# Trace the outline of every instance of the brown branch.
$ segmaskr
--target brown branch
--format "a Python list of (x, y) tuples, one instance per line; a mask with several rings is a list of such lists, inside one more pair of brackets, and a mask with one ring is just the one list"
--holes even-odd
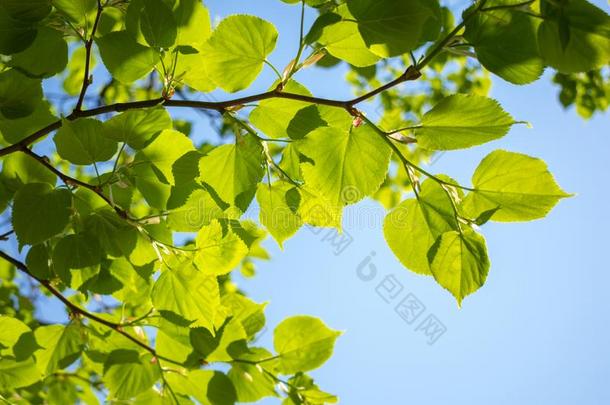
[(180, 362), (169, 359), (163, 356), (158, 355), (155, 349), (123, 330), (124, 325), (104, 319), (78, 306), (71, 302), (47, 280), (40, 279), (29, 271), (25, 264), (0, 250), (0, 257), (4, 259), (13, 265), (19, 270), (31, 278), (35, 280), (57, 298), (73, 313), (82, 316), (105, 326), (122, 335), (157, 358), (178, 365), (182, 365)]
[(92, 81), (92, 77), (90, 77), (90, 73), (91, 57), (92, 47), (95, 35), (101, 16), (103, 9), (101, 2), (101, 0), (97, 0), (97, 11), (94, 23), (90, 35), (85, 44), (85, 49), (86, 53), (85, 60), (85, 68), (84, 73), (83, 82), (78, 100), (76, 105), (74, 111), (81, 111), (82, 105), (84, 101), (87, 90)]
[[(167, 107), (215, 110), (222, 113), (229, 108), (263, 100), (274, 98), (290, 99), (318, 105), (325, 105), (345, 109), (353, 115), (354, 106), (388, 89), (406, 81), (415, 80), (421, 75), (415, 67), (411, 66), (398, 78), (357, 98), (349, 100), (336, 100), (309, 96), (281, 91), (279, 88), (262, 93), (230, 100), (215, 102), (187, 100), (167, 100), (163, 98), (121, 103), (116, 103), (82, 111), (76, 110), (66, 117), (66, 121), (73, 121), (79, 118), (92, 117), (111, 112), (121, 112), (134, 109), (147, 108), (162, 105)], [(0, 150), (0, 157), (18, 151), (61, 127), (63, 122), (59, 120), (37, 131), (16, 143)]]
[(105, 201), (109, 206), (113, 208), (120, 217), (126, 219), (131, 219), (127, 211), (124, 210), (113, 203), (103, 192), (101, 186), (93, 185), (70, 176), (56, 169), (48, 160), (45, 156), (38, 155), (29, 148), (24, 145), (21, 149), (22, 152), (28, 155), (37, 161), (61, 179), (66, 185), (78, 186), (89, 189)]

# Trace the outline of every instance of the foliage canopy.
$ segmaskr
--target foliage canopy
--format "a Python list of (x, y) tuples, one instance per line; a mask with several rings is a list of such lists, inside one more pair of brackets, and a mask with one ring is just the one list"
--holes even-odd
[[(273, 349), (256, 346), (257, 338), (265, 327), (265, 303), (254, 303), (231, 279), (233, 270), (254, 277), (256, 262), (270, 258), (261, 243), (269, 233), (280, 245), (304, 226), (341, 228), (342, 208), (371, 196), (389, 209), (382, 228), (388, 245), (407, 269), (432, 278), (459, 302), (483, 286), (491, 266), (481, 227), (490, 221), (513, 222), (541, 219), (568, 193), (562, 190), (542, 160), (513, 151), (496, 150), (483, 159), (472, 176), (472, 184), (460, 184), (445, 174), (433, 174), (421, 166), (436, 153), (475, 147), (503, 137), (519, 122), (488, 96), (490, 73), (519, 86), (538, 80), (546, 68), (555, 70), (562, 105), (575, 104), (584, 118), (607, 108), (609, 92), (610, 16), (585, 0), (477, 0), (459, 15), (436, 0), (282, 0), (285, 7), (300, 7), (300, 36), (295, 58), (279, 70), (268, 60), (282, 36), (271, 23), (253, 15), (231, 15), (213, 26), (206, 6), (199, 0), (4, 0), (0, 1), (0, 208), (11, 227), (0, 239), (17, 242), (17, 248), (0, 250), (0, 403), (98, 403), (100, 397), (116, 403), (189, 404), (225, 405), (278, 396), (284, 405), (336, 403), (338, 398), (322, 390), (307, 373), (322, 366), (331, 356), (339, 333), (312, 316), (292, 316), (273, 328)], [(356, 94), (352, 100), (318, 98), (296, 80), (300, 71), (315, 65), (321, 70), (344, 62), (351, 66), (346, 80)], [(189, 122), (171, 118), (170, 109), (193, 108), (219, 123), (220, 142), (194, 142)], [(37, 282), (44, 294), (66, 305), (66, 324), (47, 324), (39, 319), (39, 304), (27, 293), (26, 278)], [(197, 101), (197, 95), (220, 89), (230, 93), (248, 89), (266, 67), (279, 76), (266, 92), (218, 101)], [(371, 100), (381, 106), (382, 118), (377, 123), (363, 112)], [(253, 203), (261, 209), (258, 224), (243, 217)], [(46, 83), (61, 85), (63, 104), (54, 99)], [(312, 27), (304, 27), (305, 12), (318, 15)]]

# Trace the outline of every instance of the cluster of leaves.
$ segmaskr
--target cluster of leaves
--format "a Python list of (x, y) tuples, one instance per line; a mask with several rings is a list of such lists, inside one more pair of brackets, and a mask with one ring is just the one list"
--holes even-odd
[(610, 70), (606, 69), (601, 69), (583, 73), (569, 74), (557, 73), (553, 79), (554, 83), (558, 84), (561, 88), (559, 99), (562, 105), (567, 108), (575, 104), (577, 113), (585, 119), (591, 118), (597, 112), (604, 113), (610, 105)]
[[(558, 186), (541, 159), (498, 149), (482, 159), (468, 187), (445, 175), (428, 173), (420, 164), (437, 152), (469, 148), (504, 137), (517, 121), (487, 96), (490, 72), (514, 84), (536, 81), (548, 65), (566, 78), (599, 69), (610, 61), (610, 17), (584, 0), (480, 0), (464, 11), (457, 25), (451, 11), (432, 0), (282, 0), (301, 6), (301, 34), (296, 56), (281, 73), (268, 60), (279, 38), (274, 25), (256, 16), (230, 15), (213, 28), (207, 8), (198, 0), (6, 0), (0, 3), (0, 125), (1, 143), (0, 208), (12, 226), (0, 239), (17, 241), (16, 254), (1, 250), (0, 276), (0, 399), (10, 403), (97, 403), (99, 396), (118, 402), (233, 404), (278, 395), (285, 405), (335, 403), (338, 398), (321, 390), (307, 373), (320, 367), (331, 355), (338, 333), (311, 316), (290, 317), (275, 327), (272, 352), (255, 344), (265, 325), (264, 305), (248, 299), (230, 278), (235, 268), (252, 277), (256, 260), (269, 258), (261, 244), (268, 232), (280, 245), (304, 225), (340, 228), (343, 207), (374, 196), (389, 209), (383, 228), (389, 246), (408, 270), (431, 276), (460, 302), (483, 285), (491, 265), (480, 227), (489, 221), (509, 222), (541, 219), (567, 194)], [(299, 71), (313, 65), (327, 67), (346, 62), (352, 66), (348, 79), (357, 95), (352, 101), (318, 98), (294, 79)], [(194, 108), (222, 121), (222, 134), (231, 134), (231, 142), (194, 144), (189, 122), (172, 119), (167, 108)], [(230, 93), (249, 88), (267, 64), (279, 77), (267, 92), (223, 101), (191, 101), (186, 96), (220, 89)], [(47, 324), (35, 316), (48, 297), (65, 304), (67, 324)], [(376, 123), (359, 108), (377, 96), (384, 113)], [(54, 102), (43, 78), (64, 89), (63, 102)], [(255, 199), (260, 211), (259, 224), (243, 218)], [(320, 14), (307, 33), (304, 27), (304, 12)], [(27, 286), (34, 280), (49, 296), (42, 299)], [(400, 83), (422, 82), (415, 92), (406, 93)], [(99, 88), (96, 97), (87, 92), (94, 82)]]

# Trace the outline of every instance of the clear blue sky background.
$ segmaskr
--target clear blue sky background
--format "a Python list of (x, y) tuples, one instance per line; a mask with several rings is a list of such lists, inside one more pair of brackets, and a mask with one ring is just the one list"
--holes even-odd
[[(346, 332), (339, 340), (332, 360), (314, 374), (323, 388), (340, 395), (342, 404), (354, 405), (377, 404), (555, 404), (610, 404), (608, 381), (610, 374), (610, 319), (607, 289), (610, 282), (610, 267), (607, 260), (609, 219), (606, 214), (610, 195), (606, 182), (610, 167), (610, 120), (608, 114), (583, 122), (574, 111), (563, 111), (556, 98), (557, 92), (548, 75), (533, 85), (518, 87), (494, 79), (492, 94), (518, 119), (530, 121), (535, 128), (515, 127), (505, 139), (469, 151), (446, 153), (430, 169), (435, 172), (448, 173), (467, 184), (478, 163), (491, 149), (503, 148), (544, 158), (564, 189), (579, 195), (563, 202), (544, 220), (525, 224), (489, 224), (484, 228), (493, 264), (486, 285), (458, 309), (451, 295), (430, 280), (403, 269), (383, 240), (381, 208), (372, 201), (350, 208), (348, 218), (375, 217), (370, 225), (363, 220), (345, 224), (354, 241), (337, 257), (332, 246), (306, 228), (286, 243), (283, 252), (269, 242), (274, 260), (261, 264), (256, 278), (239, 282), (256, 300), (271, 300), (267, 310), (269, 328), (293, 314), (312, 314), (325, 320), (331, 326)], [(282, 5), (278, 0), (209, 0), (212, 18), (237, 13), (254, 13), (276, 24), (280, 33), (278, 48), (270, 59), (281, 68), (293, 57), (297, 41), (299, 8)], [(392, 274), (405, 290), (392, 303), (396, 304), (410, 292), (426, 305), (426, 312), (412, 325), (407, 325), (376, 292), (377, 285)], [(349, 95), (342, 68), (331, 72), (312, 69), (296, 77), (319, 96), (339, 97)], [(413, 329), (429, 314), (434, 314), (448, 330), (433, 346), (428, 345), (426, 335)], [(357, 277), (356, 268), (371, 251), (377, 252), (373, 260), (378, 276), (368, 284)], [(263, 89), (274, 79), (269, 72), (257, 82)], [(271, 345), (271, 329), (260, 342)], [(608, 12), (608, 3), (597, 0), (596, 4)], [(453, 1), (458, 8), (468, 1)]]
[[(573, 111), (563, 111), (556, 99), (557, 93), (548, 75), (533, 85), (516, 87), (495, 79), (492, 94), (517, 119), (530, 121), (535, 128), (515, 127), (506, 138), (468, 151), (446, 153), (429, 168), (432, 172), (449, 174), (466, 184), (480, 160), (491, 150), (502, 148), (544, 158), (564, 189), (579, 195), (563, 202), (544, 220), (525, 224), (491, 224), (484, 226), (493, 265), (485, 286), (458, 309), (453, 298), (433, 281), (405, 270), (387, 247), (382, 234), (383, 211), (376, 202), (367, 201), (349, 209), (345, 217), (358, 220), (344, 224), (353, 241), (339, 256), (324, 236), (304, 228), (280, 250), (271, 240), (268, 244), (274, 260), (260, 264), (258, 275), (251, 280), (236, 279), (242, 288), (256, 300), (271, 301), (267, 308), (268, 330), (261, 338), (262, 345), (272, 346), (272, 328), (286, 317), (298, 314), (309, 314), (321, 317), (331, 327), (344, 331), (331, 360), (314, 374), (322, 388), (339, 395), (343, 404), (448, 404), (463, 405), (494, 404), (610, 404), (608, 381), (610, 374), (610, 319), (607, 289), (610, 284), (610, 267), (606, 258), (610, 221), (606, 213), (610, 196), (606, 182), (610, 167), (610, 122), (608, 113), (584, 123)], [(299, 8), (273, 0), (207, 0), (213, 19), (236, 13), (256, 14), (276, 24), (281, 37), (271, 59), (281, 69), (295, 54), (298, 38)], [(296, 77), (318, 96), (340, 98), (351, 96), (344, 82), (345, 68), (330, 70), (309, 69)], [(394, 312), (395, 305), (411, 292), (427, 307), (424, 313), (410, 326)], [(431, 346), (423, 332), (414, 330), (429, 315), (434, 315), (448, 330)], [(392, 303), (385, 303), (375, 289), (389, 275), (404, 288)], [(367, 283), (357, 278), (356, 267), (372, 252), (376, 252), (372, 262), (378, 271), (375, 279)], [(196, 139), (214, 137), (214, 132), (197, 115), (173, 110), (172, 114), (200, 120), (195, 127)], [(266, 89), (275, 78), (267, 69), (249, 92)], [(63, 309), (54, 304), (45, 316), (59, 319)], [(458, 8), (468, 5), (468, 1), (458, 0), (450, 3)], [(608, 4), (601, 0), (593, 1), (608, 12)], [(315, 15), (309, 9), (307, 21), (311, 23)], [(213, 97), (220, 99), (226, 97), (220, 92)], [(274, 399), (261, 404), (276, 404)]]

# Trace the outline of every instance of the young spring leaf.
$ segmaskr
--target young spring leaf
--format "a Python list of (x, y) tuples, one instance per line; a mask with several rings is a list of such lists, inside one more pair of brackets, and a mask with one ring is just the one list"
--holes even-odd
[(276, 328), (274, 332), (274, 347), (279, 356), (278, 367), (280, 373), (288, 375), (313, 370), (319, 367), (328, 360), (332, 354), (335, 342), (342, 333), (328, 328), (322, 321), (316, 318), (307, 316), (295, 316), (287, 319), (281, 322)]
[(159, 377), (159, 367), (153, 363), (152, 355), (146, 354), (141, 354), (134, 350), (118, 349), (110, 353), (104, 365), (104, 371), (102, 380), (109, 390), (109, 397), (119, 399), (129, 399), (151, 388), (154, 383)]
[(234, 92), (244, 89), (252, 83), (261, 71), (267, 57), (275, 47), (278, 35), (277, 31), (272, 24), (258, 17), (246, 15), (236, 15), (225, 18), (214, 31), (206, 44), (202, 47), (201, 51), (205, 56), (204, 62), (206, 70), (210, 78), (220, 87), (229, 92)]
[(298, 201), (296, 206), (291, 204), (290, 193), (292, 190), (298, 194), (297, 189), (290, 184), (280, 181), (269, 185), (265, 184), (259, 184), (256, 196), (258, 202), (260, 206), (260, 221), (267, 229), (278, 243), (281, 247), (283, 242), (297, 232), (302, 224), (302, 219), (297, 215)]
[(170, 48), (175, 42), (177, 35), (177, 25), (171, 9), (161, 0), (147, 0), (142, 3), (142, 8), (140, 11), (140, 28), (145, 39), (149, 46), (156, 48)]
[(196, 242), (197, 251), (195, 255), (194, 263), (203, 274), (210, 275), (221, 275), (229, 272), (238, 265), (248, 252), (248, 247), (240, 237), (227, 226), (225, 230), (218, 220), (213, 220), (210, 224), (202, 228), (197, 235)]
[(55, 30), (48, 28), (40, 28), (32, 45), (22, 52), (13, 55), (9, 65), (17, 68), (31, 77), (50, 77), (63, 71), (68, 62), (68, 46), (61, 33)]
[(29, 386), (41, 380), (41, 374), (37, 368), (34, 359), (31, 357), (23, 361), (17, 361), (9, 357), (0, 358), (0, 390), (5, 392), (17, 388)]
[(458, 223), (453, 210), (452, 203), (447, 194), (439, 184), (432, 179), (427, 179), (421, 186), (418, 199), (409, 199), (402, 202), (387, 215), (384, 221), (384, 235), (388, 245), (396, 256), (405, 267), (419, 274), (431, 274), (428, 257), (428, 252), (440, 235), (446, 232), (458, 229)]
[(230, 379), (224, 374), (218, 371), (208, 370), (193, 370), (184, 375), (177, 373), (168, 373), (166, 378), (168, 383), (176, 393), (195, 398), (201, 405), (234, 405), (237, 399), (235, 389)]
[(37, 366), (44, 375), (49, 375), (58, 370), (65, 369), (73, 363), (81, 356), (84, 343), (82, 335), (84, 331), (80, 325), (76, 323), (72, 323), (67, 326), (61, 325), (55, 325), (41, 326), (34, 331), (36, 341), (45, 346), (36, 352)]
[(174, 164), (184, 155), (195, 150), (192, 141), (185, 135), (173, 129), (168, 129), (162, 131), (150, 144), (136, 154), (135, 160), (139, 165), (151, 167), (162, 175), (163, 179), (166, 184), (175, 184), (175, 179), (173, 169)]
[(65, 189), (55, 189), (47, 183), (30, 183), (23, 186), (15, 195), (12, 219), (13, 228), (20, 244), (34, 245), (45, 241), (51, 237), (60, 233), (68, 225), (71, 213), (71, 193)]
[(421, 123), (415, 130), (418, 145), (431, 150), (448, 150), (461, 149), (483, 144), (502, 137), (507, 134), (512, 125), (516, 123), (512, 117), (502, 109), (497, 101), (482, 96), (457, 94), (445, 98), (423, 116)]
[(129, 84), (141, 78), (152, 71), (154, 67), (158, 62), (158, 57), (153, 49), (140, 44), (126, 31), (114, 31), (96, 40), (104, 64), (113, 77), (122, 83)]
[[(319, 128), (312, 132), (298, 144), (299, 151), (312, 160), (313, 164), (305, 163), (301, 165), (306, 184), (312, 189), (327, 197), (330, 203), (336, 207), (342, 207), (349, 204), (353, 204), (374, 193), (378, 189), (385, 178), (389, 163), (391, 151), (385, 142), (368, 126), (362, 126), (348, 131), (330, 127)], [(328, 173), (337, 173), (330, 177)]]
[(540, 52), (546, 63), (563, 73), (586, 72), (603, 66), (607, 66), (610, 61), (610, 17), (607, 13), (585, 0), (572, 0), (560, 3), (544, 0), (541, 3), (541, 10), (544, 17), (538, 32), (538, 39)]
[(108, 137), (118, 142), (124, 142), (132, 148), (138, 150), (143, 148), (158, 134), (163, 130), (172, 128), (172, 121), (170, 116), (164, 108), (159, 107), (150, 109), (134, 110), (127, 111), (113, 117), (104, 123), (104, 134)]
[(172, 268), (165, 269), (154, 285), (151, 296), (154, 307), (160, 311), (169, 311), (193, 323), (192, 326), (202, 326), (212, 331), (215, 317), (220, 304), (218, 284), (214, 276), (207, 275), (200, 271), (188, 259), (172, 264)]
[(357, 67), (364, 67), (374, 65), (382, 58), (370, 50), (359, 32), (358, 27), (346, 4), (342, 4), (336, 9), (334, 13), (327, 13), (320, 15), (312, 27), (307, 37), (308, 43), (317, 42), (325, 48), (332, 56), (345, 61)]
[(27, 117), (33, 113), (41, 102), (42, 98), (42, 92), (41, 81), (29, 78), (15, 69), (10, 69), (0, 73), (0, 119), (5, 118), (10, 120)]
[[(540, 55), (537, 40), (537, 32), (541, 20), (528, 15), (521, 10), (505, 10), (489, 11), (478, 13), (472, 18), (467, 20), (466, 25), (465, 38), (474, 46), (478, 60), (485, 68), (513, 84), (526, 84), (537, 80), (543, 72), (545, 65)], [(486, 2), (486, 8), (505, 4), (501, 1), (495, 0)]]
[(237, 205), (238, 196), (250, 192), (254, 191), (264, 174), (263, 164), (263, 150), (259, 142), (250, 135), (238, 136), (234, 144), (228, 144), (216, 147), (201, 159), (199, 163), (200, 180), (212, 187), (223, 202), (232, 205)]
[(484, 237), (468, 228), (462, 231), (450, 231), (442, 234), (431, 249), (429, 253), (430, 269), (436, 281), (454, 295), (460, 306), (463, 298), (479, 289), (485, 282), (490, 265)]
[(361, 36), (370, 50), (381, 57), (388, 57), (401, 55), (414, 49), (423, 42), (435, 40), (440, 33), (441, 21), (441, 10), (438, 3), (426, 0), (405, 0), (401, 1), (387, 0), (353, 0), (347, 3), (347, 7), (355, 19)]
[(117, 143), (104, 135), (104, 127), (101, 121), (89, 118), (73, 121), (64, 121), (62, 127), (55, 136), (54, 139), (58, 154), (64, 159), (76, 165), (88, 165), (109, 160), (113, 157), (117, 150)]
[(476, 218), (488, 210), (498, 209), (491, 215), (491, 220), (500, 222), (527, 221), (542, 218), (562, 199), (570, 196), (558, 186), (544, 161), (521, 154), (500, 150), (491, 153), (481, 161), (474, 174), (472, 180), (474, 190), (467, 195), (463, 203), (464, 210), (471, 218)]

